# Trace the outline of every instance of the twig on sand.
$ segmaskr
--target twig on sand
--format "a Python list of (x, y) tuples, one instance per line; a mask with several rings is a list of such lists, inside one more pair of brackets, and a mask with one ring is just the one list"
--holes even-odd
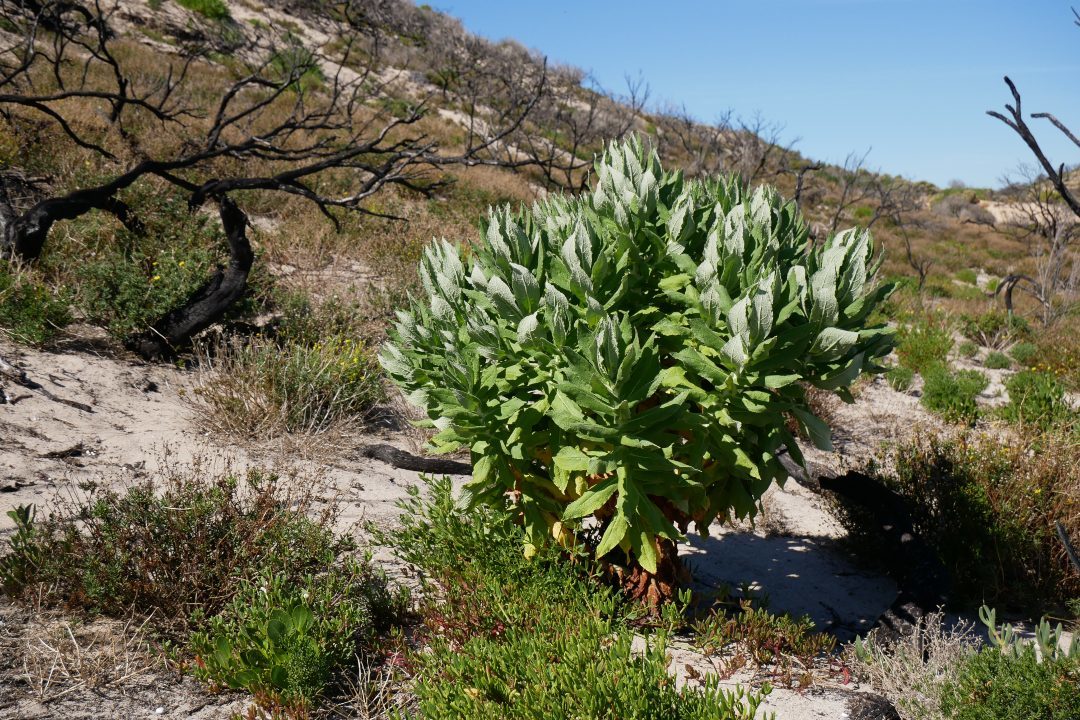
[(16, 384), (44, 395), (47, 399), (70, 406), (87, 413), (93, 413), (93, 409), (87, 404), (59, 397), (54, 394), (42, 385), (28, 377), (26, 372), (17, 368), (0, 357), (0, 375), (6, 377)]

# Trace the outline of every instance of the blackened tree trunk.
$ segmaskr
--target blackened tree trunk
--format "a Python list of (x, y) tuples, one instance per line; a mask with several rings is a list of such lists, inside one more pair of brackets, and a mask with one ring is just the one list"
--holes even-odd
[(0, 257), (29, 261), (35, 260), (40, 256), (52, 227), (58, 221), (75, 219), (93, 210), (102, 210), (115, 215), (129, 230), (141, 234), (143, 228), (124, 202), (113, 196), (116, 190), (111, 186), (80, 190), (64, 196), (42, 200), (23, 213), (14, 215), (4, 228)]
[(254, 254), (246, 234), (247, 216), (226, 195), (219, 198), (219, 212), (230, 249), (230, 258), (227, 267), (221, 268), (181, 306), (169, 312), (149, 329), (130, 338), (126, 344), (129, 349), (148, 359), (171, 357), (180, 348), (189, 344), (192, 337), (220, 319), (231, 305), (242, 296), (247, 286), (247, 279), (254, 260)]

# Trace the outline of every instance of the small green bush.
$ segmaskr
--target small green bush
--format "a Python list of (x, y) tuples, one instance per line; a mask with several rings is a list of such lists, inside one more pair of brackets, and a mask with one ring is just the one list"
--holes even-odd
[(913, 383), (915, 372), (909, 368), (902, 366), (896, 366), (889, 369), (886, 373), (886, 378), (891, 388), (898, 392), (907, 392), (911, 387)]
[(1069, 405), (1065, 398), (1065, 387), (1053, 373), (1033, 370), (1021, 370), (1004, 382), (1009, 395), (1009, 402), (1000, 409), (1001, 415), (1010, 422), (1037, 427), (1044, 431), (1069, 429), (1077, 423), (1076, 413)]
[(855, 207), (852, 211), (852, 217), (857, 222), (864, 222), (873, 217), (874, 211), (872, 207), (865, 205), (861, 205)]
[(964, 317), (961, 324), (961, 329), (964, 336), (984, 347), (994, 350), (1000, 350), (1016, 340), (1030, 335), (1030, 327), (1024, 319), (1018, 316), (995, 310), (991, 310), (980, 314)]
[(984, 364), (988, 369), (1007, 369), (1011, 367), (1012, 362), (1008, 355), (999, 351), (991, 351), (985, 359)]
[(350, 540), (336, 538), (330, 529), (331, 516), (311, 519), (302, 512), (308, 501), (275, 476), (253, 471), (242, 477), (224, 476), (210, 481), (193, 475), (143, 481), (122, 492), (92, 487), (57, 506), (47, 517), (33, 520), (28, 510), (18, 537), (2, 560), (4, 589), (15, 598), (32, 597), (46, 607), (60, 605), (90, 613), (118, 616), (135, 612), (160, 618), (164, 630), (179, 628), (181, 637), (192, 618), (216, 615), (230, 601), (240, 579), (255, 577), (269, 569), (283, 568), (292, 582), (319, 572), (354, 547)]
[(283, 572), (263, 571), (259, 576), (241, 581), (230, 603), (190, 637), (190, 650), (196, 657), (196, 675), (201, 679), (235, 688), (245, 688), (275, 705), (311, 707), (331, 684), (334, 674), (354, 663), (356, 655), (375, 655), (377, 638), (401, 621), (407, 601), (406, 595), (389, 592), (385, 577), (367, 562), (346, 557), (317, 574), (298, 579)]
[(929, 317), (901, 330), (898, 335), (898, 344), (896, 350), (901, 365), (921, 374), (933, 366), (944, 363), (953, 345), (952, 335), (945, 320), (939, 317)]
[(541, 546), (531, 562), (520, 554), (525, 533), (507, 510), (482, 507), (466, 513), (455, 498), (449, 479), (433, 480), (423, 500), (416, 489), (402, 506), (401, 527), (381, 539), (392, 544), (402, 559), (420, 567), (436, 586), (425, 593), (416, 647), (407, 660), (415, 669), (413, 689), (421, 716), (434, 719), (545, 720), (552, 717), (597, 718), (752, 720), (762, 700), (762, 693), (718, 688), (716, 676), (705, 677), (703, 690), (687, 687), (679, 691), (667, 673), (666, 634), (662, 631), (649, 638), (642, 652), (631, 650), (641, 612), (593, 580), (587, 558), (571, 564), (560, 548)]
[(969, 268), (965, 268), (957, 271), (955, 274), (956, 279), (971, 285), (977, 285), (977, 274), (975, 270)]
[(209, 19), (217, 21), (223, 21), (232, 18), (225, 0), (175, 0), (178, 4)]
[(41, 345), (51, 340), (60, 329), (71, 321), (66, 294), (58, 294), (49, 290), (28, 271), (21, 271), (6, 261), (0, 260), (0, 331), (7, 333), (18, 342), (33, 345)]
[(297, 41), (286, 45), (269, 59), (269, 68), (274, 78), (279, 82), (283, 82), (295, 77), (295, 82), (290, 88), (295, 90), (310, 91), (321, 87), (326, 79), (315, 54)]
[(960, 357), (967, 358), (971, 358), (977, 355), (979, 350), (979, 346), (969, 340), (964, 340), (957, 348), (957, 353)]
[(931, 280), (926, 283), (924, 287), (924, 291), (928, 297), (943, 299), (954, 297), (956, 291), (952, 285), (948, 280)]
[(90, 321), (104, 325), (114, 337), (123, 338), (147, 328), (171, 310), (180, 305), (205, 282), (214, 260), (212, 253), (205, 249), (190, 247), (179, 247), (158, 252), (137, 250), (127, 254), (117, 250), (89, 260), (76, 271), (74, 291), (76, 302)]
[(1038, 354), (1038, 347), (1034, 344), (1030, 342), (1018, 342), (1010, 348), (1009, 353), (1015, 361), (1021, 365), (1028, 365), (1033, 358)]
[(1015, 657), (990, 646), (970, 658), (962, 665), (956, 681), (946, 685), (943, 691), (941, 706), (944, 716), (956, 720), (1076, 720), (1080, 711), (1080, 657), (1040, 661), (1032, 650)]
[(154, 192), (140, 187), (129, 192), (123, 199), (140, 210), (138, 217), (145, 227), (145, 235), (138, 235), (121, 226), (112, 218), (101, 213), (90, 213), (64, 224), (64, 231), (46, 246), (38, 267), (42, 272), (68, 287), (73, 307), (90, 322), (106, 327), (113, 336), (122, 338), (147, 328), (186, 299), (206, 282), (225, 245), (223, 235), (207, 216), (190, 212), (184, 199), (175, 194)]
[(940, 415), (948, 422), (957, 423), (973, 424), (978, 417), (979, 409), (975, 397), (988, 386), (990, 380), (982, 373), (975, 370), (961, 370), (953, 372), (944, 366), (934, 366), (923, 374), (924, 378), (922, 404), (928, 409)]

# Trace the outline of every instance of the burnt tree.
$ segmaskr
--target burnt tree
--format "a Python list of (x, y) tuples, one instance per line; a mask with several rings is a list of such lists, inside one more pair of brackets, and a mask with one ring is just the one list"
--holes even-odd
[[(380, 215), (364, 203), (389, 185), (427, 194), (438, 181), (431, 172), (451, 164), (493, 163), (492, 149), (516, 131), (544, 88), (544, 76), (532, 78), (508, 104), (486, 117), (484, 133), (470, 133), (463, 144), (446, 152), (419, 129), (428, 98), (414, 99), (407, 112), (394, 116), (380, 110), (380, 101), (392, 94), (378, 74), (379, 31), (370, 25), (359, 3), (338, 6), (343, 35), (355, 38), (333, 53), (300, 45), (287, 32), (259, 31), (235, 53), (233, 73), (206, 102), (194, 102), (201, 89), (194, 77), (220, 71), (203, 48), (186, 48), (151, 68), (131, 66), (112, 21), (116, 7), (74, 1), (0, 0), (0, 10), (16, 29), (0, 49), (0, 118), (8, 122), (50, 123), (99, 166), (114, 171), (109, 181), (45, 197), (27, 208), (1, 207), (0, 255), (31, 263), (41, 255), (54, 224), (93, 212), (110, 213), (137, 236), (144, 231), (136, 209), (125, 204), (124, 191), (138, 183), (154, 182), (180, 190), (192, 212), (207, 204), (216, 204), (227, 241), (230, 259), (185, 302), (127, 341), (127, 346), (147, 358), (169, 356), (214, 322), (244, 293), (254, 256), (246, 231), (248, 222), (237, 193), (256, 191), (290, 194), (308, 201), (337, 226), (341, 211)], [(165, 150), (153, 149), (155, 136), (175, 138)], [(75, 106), (92, 108), (91, 119), (71, 111)], [(364, 43), (364, 53), (352, 51), (358, 39)]]
[[(999, 287), (1004, 296), (1008, 313), (1013, 311), (1012, 291), (1018, 287), (1026, 290), (1041, 305), (1043, 323), (1049, 325), (1070, 312), (1080, 301), (1080, 261), (1073, 251), (1075, 240), (1080, 234), (1080, 199), (1068, 183), (1069, 177), (1064, 162), (1055, 166), (1048, 157), (1024, 117), (1020, 93), (1011, 79), (1004, 77), (1014, 102), (1005, 106), (1005, 112), (987, 111), (988, 115), (1003, 122), (1022, 139), (1034, 156), (1044, 176), (1028, 171), (1026, 179), (1027, 198), (1017, 206), (1020, 217), (1007, 224), (1032, 240), (1031, 247), (1036, 259), (1035, 277), (1018, 273), (1011, 274), (1003, 280)], [(1030, 114), (1031, 119), (1046, 119), (1079, 149), (1080, 139), (1066, 125), (1051, 113), (1039, 112)], [(1080, 26), (1080, 14), (1076, 23)]]

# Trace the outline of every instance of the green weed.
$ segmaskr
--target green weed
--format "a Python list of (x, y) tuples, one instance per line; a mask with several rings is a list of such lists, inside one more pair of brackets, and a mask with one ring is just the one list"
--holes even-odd
[(408, 595), (389, 591), (385, 575), (374, 570), (369, 562), (344, 557), (316, 574), (298, 579), (280, 571), (264, 570), (259, 576), (241, 581), (230, 603), (190, 637), (190, 650), (197, 658), (196, 675), (206, 681), (251, 691), (266, 705), (296, 708), (313, 706), (330, 685), (335, 674), (355, 663), (355, 655), (376, 655), (379, 636), (402, 622)]
[(8, 334), (17, 342), (33, 345), (41, 345), (52, 339), (60, 329), (71, 321), (66, 292), (52, 292), (29, 271), (19, 269), (8, 262), (0, 260), (0, 330)]
[(1005, 353), (998, 351), (991, 351), (985, 359), (984, 364), (988, 369), (1007, 369), (1011, 367), (1013, 361)]
[(209, 19), (217, 21), (223, 21), (232, 18), (225, 0), (175, 0), (178, 4)]
[(1013, 656), (1002, 653), (996, 648), (987, 648), (971, 657), (962, 665), (957, 679), (943, 688), (941, 706), (943, 716), (957, 720), (1074, 720), (1080, 705), (1080, 656), (1039, 662), (1034, 652)]
[(896, 366), (891, 368), (886, 372), (885, 376), (891, 388), (898, 392), (907, 392), (911, 387), (913, 383), (915, 372), (909, 368), (902, 366)]
[(981, 372), (973, 370), (950, 371), (947, 367), (938, 365), (931, 368), (923, 374), (924, 382), (921, 402), (928, 409), (940, 415), (948, 422), (957, 423), (973, 424), (979, 415), (979, 408), (975, 397), (989, 385), (989, 379)]
[(896, 351), (901, 365), (920, 373), (924, 372), (933, 366), (944, 363), (953, 345), (952, 335), (944, 318), (931, 316), (899, 331), (899, 341)]
[(956, 279), (974, 286), (977, 282), (977, 274), (974, 269), (964, 268), (955, 273)]
[(961, 329), (966, 337), (982, 346), (995, 350), (1000, 350), (1018, 339), (1030, 336), (1030, 327), (1024, 319), (1015, 315), (1009, 315), (1000, 311), (992, 310), (976, 315), (965, 316), (962, 320)]
[(1023, 370), (1010, 377), (1005, 384), (1009, 397), (1009, 403), (1001, 408), (1001, 415), (1010, 422), (1036, 427), (1043, 431), (1058, 430), (1067, 430), (1076, 424), (1076, 412), (1070, 407), (1065, 398), (1065, 387), (1053, 373), (1033, 370)]
[(1030, 342), (1018, 342), (1010, 348), (1009, 353), (1015, 361), (1021, 365), (1028, 365), (1035, 357), (1038, 353), (1038, 347), (1034, 344)]
[(410, 654), (420, 712), (426, 718), (537, 719), (555, 717), (610, 718), (726, 718), (751, 720), (762, 698), (758, 692), (720, 690), (715, 677), (704, 678), (704, 688), (676, 690), (667, 670), (666, 635), (662, 631), (653, 636), (639, 654), (631, 650), (635, 632), (628, 623), (638, 610), (592, 580), (583, 557), (572, 563), (558, 550), (545, 545), (530, 561), (521, 554), (523, 531), (508, 512), (483, 507), (465, 514), (453, 497), (450, 481), (444, 479), (431, 482), (427, 500), (415, 493), (403, 506), (402, 527), (383, 539), (393, 543), (401, 558), (418, 566), (433, 583), (420, 610), (423, 623), (420, 638), (427, 651)]

